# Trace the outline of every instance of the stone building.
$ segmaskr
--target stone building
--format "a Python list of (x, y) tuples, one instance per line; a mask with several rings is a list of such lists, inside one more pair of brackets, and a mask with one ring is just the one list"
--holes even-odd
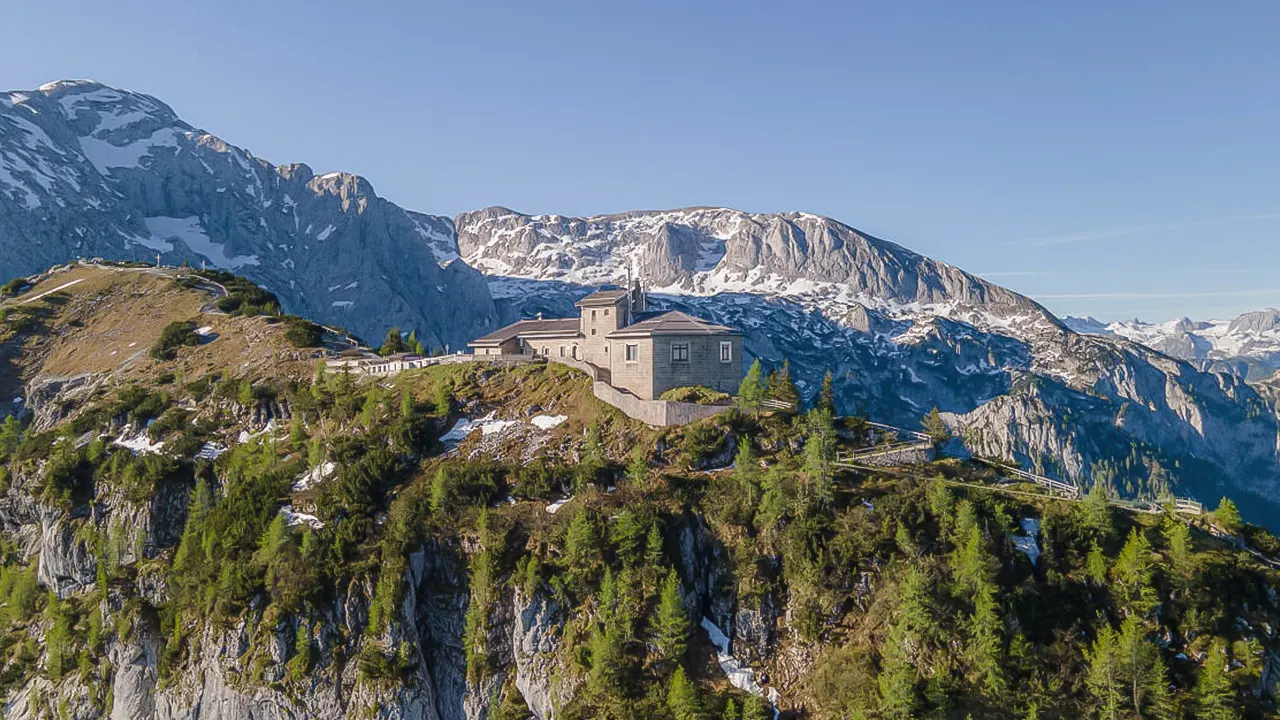
[(644, 292), (636, 281), (629, 290), (620, 288), (601, 289), (576, 302), (579, 318), (521, 320), (468, 344), (476, 355), (536, 355), (574, 365), (585, 364), (597, 379), (646, 400), (653, 400), (669, 389), (687, 386), (704, 386), (730, 393), (736, 392), (743, 377), (742, 333), (681, 312), (650, 312)]

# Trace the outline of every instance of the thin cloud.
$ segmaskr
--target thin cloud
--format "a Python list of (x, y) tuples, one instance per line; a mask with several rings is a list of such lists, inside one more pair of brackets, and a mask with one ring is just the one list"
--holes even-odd
[(1007, 244), (1037, 247), (1051, 246), (1098, 240), (1112, 239), (1163, 232), (1218, 226), (1235, 223), (1275, 220), (1280, 219), (1280, 213), (1259, 213), (1255, 214), (1174, 223), (1130, 226), (1045, 236), (1014, 241)]
[(1233, 297), (1280, 296), (1280, 288), (1178, 293), (1140, 292), (1110, 292), (1078, 293), (1034, 294), (1035, 299), (1048, 300), (1114, 299), (1129, 300), (1158, 299), (1158, 300)]

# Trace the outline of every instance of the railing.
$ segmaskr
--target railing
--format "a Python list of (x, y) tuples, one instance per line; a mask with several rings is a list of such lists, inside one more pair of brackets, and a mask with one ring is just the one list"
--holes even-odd
[(979, 458), (974, 459), (1001, 472), (1010, 474), (1018, 479), (1028, 481), (1046, 488), (1053, 493), (1058, 493), (1072, 499), (1078, 499), (1081, 495), (1080, 490), (1077, 486), (1058, 480), (1027, 472), (1018, 468), (1002, 463)]

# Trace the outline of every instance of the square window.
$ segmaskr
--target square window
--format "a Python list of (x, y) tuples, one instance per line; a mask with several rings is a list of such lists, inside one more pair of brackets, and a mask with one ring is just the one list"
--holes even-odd
[(625, 347), (625, 360), (629, 362), (634, 362), (638, 361), (638, 344), (627, 344)]
[(732, 342), (722, 341), (719, 345), (720, 361), (726, 363), (732, 361)]
[(689, 362), (689, 343), (673, 343), (671, 346), (671, 356), (672, 362)]
[(594, 328), (592, 328), (591, 331), (591, 335), (593, 335), (593, 336), (597, 334), (597, 330)]

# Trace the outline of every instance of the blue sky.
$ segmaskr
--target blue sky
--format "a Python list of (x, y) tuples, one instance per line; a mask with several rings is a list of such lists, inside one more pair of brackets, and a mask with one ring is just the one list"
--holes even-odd
[(1036, 297), (1060, 314), (1091, 314), (1104, 319), (1224, 316), (1280, 303), (1280, 106), (1279, 4), (1264, 2), (891, 3), (793, 2), (314, 2), (224, 0), (218, 3), (48, 1), (5, 4), (0, 87), (24, 90), (58, 78), (85, 77), (158, 96), (189, 121), (276, 163), (303, 161), (319, 171), (346, 170), (368, 176), (380, 194), (412, 209), (446, 215), (499, 203), (526, 212), (581, 214), (705, 204), (759, 211), (802, 210), (825, 214)]

